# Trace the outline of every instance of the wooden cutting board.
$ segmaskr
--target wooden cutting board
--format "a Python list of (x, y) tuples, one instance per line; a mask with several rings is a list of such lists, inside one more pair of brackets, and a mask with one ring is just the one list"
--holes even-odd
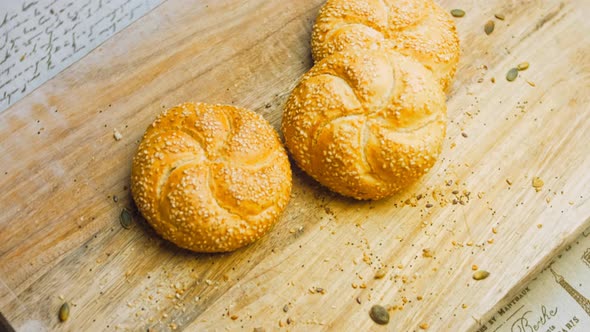
[[(448, 102), (449, 112), (448, 138), (436, 167), (418, 184), (393, 198), (374, 202), (359, 202), (332, 194), (294, 167), (292, 199), (284, 215), (270, 234), (253, 245), (233, 253), (208, 255), (190, 253), (163, 242), (137, 214), (130, 230), (122, 227), (118, 219), (123, 207), (135, 211), (128, 189), (131, 160), (143, 131), (161, 110), (188, 100), (232, 104), (254, 109), (279, 128), (284, 102), (301, 75), (312, 66), (309, 44), (311, 25), (323, 1), (181, 1), (169, 0), (0, 115), (0, 311), (17, 330), (41, 325), (50, 330), (94, 331), (124, 329), (251, 330), (257, 326), (272, 330), (419, 330), (421, 326), (434, 331), (478, 329), (478, 319), (511, 291), (530, 279), (560, 248), (590, 224), (590, 26), (588, 1), (440, 1), (446, 9), (461, 7), (468, 14), (456, 20), (462, 44), (462, 58)], [(384, 328), (372, 322), (367, 312), (376, 303), (390, 308), (391, 322)], [(506, 72), (524, 60), (531, 64), (514, 82), (506, 82)], [(69, 320), (59, 323), (57, 312), (66, 300), (72, 306)], [(485, 281), (472, 280), (472, 264), (491, 273)], [(489, 37), (482, 29), (487, 20), (495, 20), (495, 30)], [(545, 182), (538, 193), (531, 184), (536, 175)], [(112, 137), (115, 128), (124, 137), (118, 142)], [(384, 278), (374, 279), (377, 269), (383, 269)], [(493, 18), (496, 13), (505, 14), (504, 21)]]

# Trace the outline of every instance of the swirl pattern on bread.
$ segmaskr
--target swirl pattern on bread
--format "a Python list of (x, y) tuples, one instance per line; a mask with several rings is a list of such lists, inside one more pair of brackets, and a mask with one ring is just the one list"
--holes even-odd
[(302, 79), (288, 99), (283, 117), (282, 128), (287, 146), (297, 164), (320, 183), (341, 194), (359, 199), (377, 199), (389, 196), (413, 183), (431, 168), (440, 152), (446, 129), (446, 106), (444, 93), (430, 71), (415, 60), (389, 49), (353, 50), (334, 53), (318, 62)]
[(253, 242), (269, 231), (288, 203), (291, 189), (291, 169), (286, 153), (274, 129), (257, 113), (231, 106), (186, 103), (161, 113), (145, 133), (133, 162), (131, 182), (132, 194), (140, 212), (161, 236), (181, 247), (198, 252), (220, 252), (231, 251)]
[(352, 48), (363, 49), (382, 47), (387, 47), (414, 58), (432, 71), (435, 79), (439, 81), (444, 91), (448, 90), (455, 73), (460, 54), (459, 41), (454, 22), (448, 13), (431, 0), (328, 0), (321, 9), (314, 25), (312, 35), (312, 51), (314, 59), (318, 61), (331, 54)]

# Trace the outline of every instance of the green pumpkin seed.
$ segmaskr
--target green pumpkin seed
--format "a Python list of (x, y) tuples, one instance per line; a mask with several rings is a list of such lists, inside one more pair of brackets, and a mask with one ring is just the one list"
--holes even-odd
[(130, 212), (125, 208), (124, 207), (120, 215), (120, 223), (122, 227), (126, 229), (130, 229), (132, 224), (133, 219)]
[(484, 30), (487, 35), (490, 35), (494, 30), (495, 25), (494, 21), (490, 20), (484, 25)]
[(61, 322), (65, 322), (69, 317), (70, 309), (69, 305), (66, 301), (65, 303), (63, 303), (59, 310), (59, 316), (58, 314), (59, 319)]
[(506, 76), (506, 79), (509, 81), (513, 81), (517, 78), (518, 74), (518, 69), (516, 68), (511, 68), (508, 72)]
[(369, 314), (372, 320), (376, 323), (382, 325), (388, 324), (390, 318), (389, 313), (383, 306), (379, 305), (375, 305), (371, 307)]
[(465, 15), (465, 11), (461, 9), (452, 9), (454, 10), (450, 10), (452, 11), (450, 12), (452, 16), (457, 17), (463, 17)]
[(490, 274), (490, 273), (484, 270), (479, 270), (473, 273), (473, 279), (476, 280), (482, 280), (487, 278)]
[(529, 63), (527, 62), (521, 62), (523, 63), (519, 63), (516, 68), (520, 71), (521, 71), (525, 70), (529, 68)]

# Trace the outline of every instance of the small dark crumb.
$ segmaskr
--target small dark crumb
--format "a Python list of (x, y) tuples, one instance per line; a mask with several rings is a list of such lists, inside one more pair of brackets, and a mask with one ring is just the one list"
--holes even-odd
[(267, 109), (271, 107), (271, 105), (272, 104), (268, 103), (265, 105), (265, 109), (266, 107)]
[(466, 138), (468, 137), (468, 134), (464, 132), (462, 132), (461, 135)]
[(289, 307), (287, 304), (285, 304), (282, 310), (284, 310), (282, 311), (286, 313), (287, 311), (288, 313)]
[(433, 206), (433, 204), (429, 203), (428, 203), (424, 206), (427, 208), (432, 208)]
[(356, 300), (357, 303), (360, 304), (361, 304), (361, 301), (360, 297), (357, 297)]
[(117, 203), (118, 201), (118, 196), (117, 195), (113, 195), (113, 197), (112, 197), (114, 202)]

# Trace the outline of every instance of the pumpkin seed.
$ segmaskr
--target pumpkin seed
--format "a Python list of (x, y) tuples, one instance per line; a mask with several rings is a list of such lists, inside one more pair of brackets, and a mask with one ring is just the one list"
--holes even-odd
[(379, 305), (375, 305), (371, 307), (369, 314), (372, 320), (376, 323), (382, 325), (388, 324), (389, 322), (390, 317), (388, 312), (383, 306)]
[(120, 223), (122, 227), (126, 229), (130, 229), (133, 219), (130, 212), (125, 208), (122, 209), (120, 216)]
[(484, 25), (484, 30), (487, 35), (490, 35), (494, 30), (495, 25), (494, 21), (490, 20)]
[(457, 17), (463, 17), (465, 15), (465, 11), (461, 9), (452, 9), (454, 10), (450, 10), (452, 11), (450, 12), (452, 16)]
[(504, 19), (505, 21), (505, 16), (502, 14), (495, 14), (494, 16), (498, 19), (503, 21)]
[(58, 314), (59, 319), (61, 322), (65, 322), (69, 317), (70, 309), (69, 305), (66, 301), (65, 303), (63, 303), (59, 310), (59, 316)]
[(484, 270), (479, 270), (473, 273), (473, 279), (476, 280), (482, 280), (487, 278), (490, 274), (490, 273)]
[(509, 81), (513, 81), (517, 78), (518, 74), (518, 69), (516, 68), (512, 68), (507, 72), (506, 79)]
[(521, 62), (523, 63), (519, 63), (516, 68), (520, 71), (521, 71), (525, 70), (529, 68), (529, 63), (527, 62)]

